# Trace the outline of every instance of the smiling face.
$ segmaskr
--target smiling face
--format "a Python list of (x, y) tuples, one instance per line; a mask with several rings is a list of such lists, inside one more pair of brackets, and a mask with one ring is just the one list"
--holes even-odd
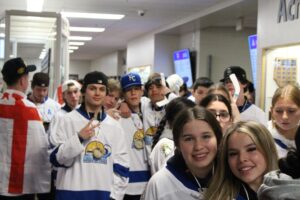
[(192, 120), (184, 125), (182, 134), (179, 138), (179, 149), (184, 159), (187, 166), (191, 172), (195, 175), (199, 177), (205, 177), (212, 169), (214, 161), (217, 151), (217, 140), (215, 134), (209, 124), (202, 120)]
[[(285, 134), (286, 131), (292, 130), (296, 130), (298, 127), (299, 122), (300, 118), (300, 110), (296, 103), (288, 98), (280, 98), (271, 109), (273, 119), (277, 128), (279, 129), (280, 133)], [(293, 139), (295, 135), (290, 136), (293, 137), (290, 139)]]
[(103, 102), (106, 95), (106, 86), (101, 84), (88, 84), (84, 95), (84, 101), (87, 107), (91, 109), (92, 110), (94, 110), (98, 108), (102, 105), (103, 105)]
[(264, 156), (257, 147), (257, 146), (253, 141), (248, 135), (244, 133), (235, 132), (229, 136), (228, 143), (228, 163), (231, 170), (234, 175), (239, 179), (245, 183), (256, 192), (259, 187), (263, 181), (263, 176), (265, 175), (267, 168), (267, 164), (266, 160)]
[(133, 86), (129, 88), (124, 92), (124, 98), (130, 108), (134, 108), (139, 107), (141, 96), (142, 98), (143, 92), (142, 87), (140, 86)]

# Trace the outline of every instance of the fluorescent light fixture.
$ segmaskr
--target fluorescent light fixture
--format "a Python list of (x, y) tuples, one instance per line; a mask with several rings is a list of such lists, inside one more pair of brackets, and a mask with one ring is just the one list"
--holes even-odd
[(87, 13), (71, 12), (62, 12), (63, 15), (68, 18), (80, 18), (97, 19), (105, 19), (118, 20), (124, 18), (125, 15), (117, 14), (111, 14), (95, 13)]
[(69, 29), (70, 31), (83, 32), (102, 32), (106, 29), (105, 28), (101, 28), (87, 27), (86, 27), (70, 27)]
[(75, 46), (81, 46), (85, 44), (84, 42), (69, 42), (69, 45), (72, 46), (72, 45)]
[(5, 37), (5, 34), (4, 33), (0, 33), (0, 38), (4, 37), (3, 38)]
[(27, 11), (37, 12), (41, 12), (43, 9), (44, 0), (27, 0)]
[(0, 26), (0, 28), (5, 28), (5, 24), (3, 23), (1, 23)]
[(77, 46), (69, 46), (69, 50), (76, 50), (80, 47)]
[(78, 36), (71, 36), (70, 35), (69, 40), (87, 41), (92, 40), (92, 37)]
[(69, 53), (73, 53), (75, 51), (73, 50), (69, 50)]

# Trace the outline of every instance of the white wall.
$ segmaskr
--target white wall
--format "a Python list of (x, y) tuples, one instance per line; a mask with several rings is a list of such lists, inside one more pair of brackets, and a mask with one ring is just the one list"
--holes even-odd
[[(261, 89), (257, 94), (260, 104), (263, 108), (265, 100), (265, 88), (273, 87), (265, 83), (266, 77), (270, 74), (266, 74), (264, 70), (266, 62), (264, 61), (268, 60), (268, 55), (264, 54), (270, 49), (276, 47), (280, 47), (297, 44), (300, 44), (300, 18), (279, 23), (277, 21), (278, 13), (280, 6), (280, 2), (285, 2), (280, 0), (258, 0), (258, 23), (257, 27), (258, 41), (257, 61), (258, 71), (257, 84), (265, 87), (260, 87)], [(296, 6), (294, 5), (290, 8), (292, 9), (292, 13), (297, 14), (295, 10)], [(287, 4), (293, 1), (290, 0), (285, 1)], [(298, 62), (297, 67), (299, 71), (299, 60)], [(300, 9), (297, 13), (300, 14)], [(288, 8), (288, 5), (285, 6)], [(269, 89), (273, 90), (274, 88)], [(298, 81), (299, 84), (299, 78)]]
[(79, 79), (83, 79), (86, 73), (88, 73), (90, 71), (90, 67), (91, 63), (90, 61), (71, 60), (70, 61), (69, 70), (69, 74), (77, 74), (79, 75)]
[(108, 76), (116, 76), (118, 73), (118, 52), (114, 52), (110, 54), (108, 54), (102, 57), (95, 60), (91, 61), (91, 66), (90, 71), (101, 71), (107, 75)]
[(127, 57), (126, 55), (127, 63), (127, 68), (136, 67), (140, 66), (151, 65), (153, 70), (154, 64), (154, 34), (150, 34), (130, 41), (129, 42), (127, 46)]
[(173, 59), (173, 52), (177, 50), (178, 50), (178, 36), (170, 35), (156, 35), (155, 38), (155, 44), (154, 61), (155, 71), (158, 72), (162, 72), (167, 76), (171, 75), (171, 74), (175, 73)]
[(252, 80), (250, 57), (248, 47), (248, 36), (256, 33), (256, 29), (246, 29), (238, 32), (233, 28), (209, 28), (201, 31), (200, 40), (200, 68), (197, 75), (200, 76), (208, 76), (207, 66), (208, 60), (208, 56), (211, 55), (212, 57), (212, 61), (211, 78), (214, 82), (218, 82), (223, 76), (224, 69), (229, 66), (235, 65), (240, 66), (246, 70), (248, 80)]

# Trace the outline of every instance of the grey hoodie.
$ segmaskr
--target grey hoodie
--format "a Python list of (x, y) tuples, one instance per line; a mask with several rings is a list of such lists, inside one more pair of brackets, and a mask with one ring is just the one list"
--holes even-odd
[(291, 177), (279, 171), (272, 171), (265, 175), (263, 184), (260, 187), (257, 193), (258, 193), (258, 199), (261, 200), (300, 200), (300, 179), (294, 179)]

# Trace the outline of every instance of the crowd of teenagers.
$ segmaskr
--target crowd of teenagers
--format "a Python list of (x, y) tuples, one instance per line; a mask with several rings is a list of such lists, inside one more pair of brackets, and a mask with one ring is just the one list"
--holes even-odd
[[(238, 66), (227, 67), (220, 82), (214, 84), (208, 77), (201, 77), (195, 80), (192, 88), (187, 88), (184, 80), (176, 74), (165, 77), (160, 73), (152, 73), (144, 85), (138, 73), (126, 73), (118, 80), (108, 78), (102, 71), (87, 72), (82, 81), (66, 80), (61, 86), (63, 101), (62, 105), (47, 96), (51, 81), (48, 74), (38, 72), (33, 74), (29, 94), (28, 89), (30, 84), (29, 73), (36, 71), (36, 66), (25, 64), (22, 58), (14, 58), (5, 62), (1, 71), (6, 88), (0, 96), (0, 200), (133, 200), (300, 200), (300, 90), (298, 86), (289, 84), (276, 89), (271, 102), (270, 113), (266, 113), (255, 104), (255, 92), (251, 83), (247, 78), (245, 70)], [(235, 83), (232, 74), (236, 76), (240, 93)]]

